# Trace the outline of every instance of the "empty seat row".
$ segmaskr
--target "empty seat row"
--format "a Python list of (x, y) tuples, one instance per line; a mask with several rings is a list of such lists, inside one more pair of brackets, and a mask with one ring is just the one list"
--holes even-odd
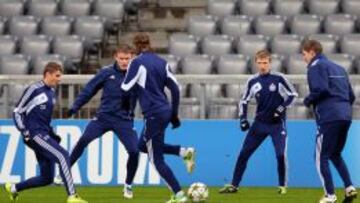
[(360, 2), (357, 0), (207, 0), (207, 13), (213, 15), (221, 17), (237, 14), (241, 14), (245, 15), (254, 16), (268, 14), (272, 13), (285, 16), (291, 16), (300, 14), (305, 13), (324, 15), (332, 14), (341, 12), (342, 13), (348, 13), (354, 15), (360, 15)]
[[(353, 33), (357, 31), (357, 17), (347, 14), (334, 14), (325, 17), (314, 15), (297, 15), (289, 19), (283, 16), (277, 15), (262, 15), (255, 18), (247, 16), (228, 16), (220, 20), (217, 17), (208, 15), (202, 16), (191, 16), (188, 18), (186, 28), (188, 33), (198, 37), (202, 37), (208, 35), (220, 33), (235, 37), (247, 34), (260, 34), (268, 36), (272, 36), (289, 33), (301, 35), (305, 36), (306, 35), (321, 33), (325, 33), (337, 35), (341, 35)], [(359, 18), (358, 22), (360, 22)]]

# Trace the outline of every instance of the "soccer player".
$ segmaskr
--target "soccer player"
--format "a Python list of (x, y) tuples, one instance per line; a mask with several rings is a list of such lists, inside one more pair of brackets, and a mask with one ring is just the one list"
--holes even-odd
[(97, 114), (90, 122), (87, 126), (83, 134), (72, 151), (71, 153), (70, 160), (72, 166), (79, 158), (82, 154), (84, 150), (93, 140), (98, 138), (109, 131), (113, 131), (125, 147), (129, 156), (127, 163), (127, 175), (123, 191), (123, 196), (128, 199), (133, 198), (132, 184), (138, 167), (139, 156), (138, 143), (138, 139), (136, 131), (133, 129), (134, 125), (134, 110), (136, 103), (136, 97), (132, 95), (126, 97), (122, 97), (120, 87), (125, 78), (128, 64), (133, 55), (133, 49), (127, 45), (123, 45), (118, 49), (114, 55), (115, 62), (114, 63), (104, 67), (90, 80), (82, 91), (78, 96), (69, 111), (68, 116), (70, 117), (78, 112), (82, 106), (89, 102), (94, 95), (101, 89), (102, 89), (101, 103), (97, 110)]
[[(245, 94), (239, 104), (240, 125), (241, 131), (249, 131), (244, 141), (242, 148), (238, 157), (235, 169), (233, 176), (232, 183), (224, 186), (219, 192), (222, 193), (236, 193), (250, 157), (265, 139), (270, 135), (275, 148), (278, 167), (279, 183), (279, 194), (286, 194), (287, 178), (287, 161), (286, 156), (287, 142), (286, 119), (286, 110), (293, 102), (297, 95), (297, 94), (293, 86), (282, 74), (276, 73), (271, 71), (271, 56), (269, 52), (265, 50), (261, 50), (256, 53), (255, 58), (255, 62), (257, 66), (258, 72), (248, 80)], [(257, 102), (257, 107), (255, 120), (251, 127), (247, 119), (247, 106), (253, 96)]]
[(56, 99), (55, 87), (60, 83), (62, 74), (62, 68), (58, 63), (50, 62), (45, 67), (43, 73), (43, 80), (30, 85), (24, 92), (16, 106), (13, 113), (15, 125), (21, 133), (23, 137), (24, 143), (34, 151), (40, 167), (40, 176), (34, 177), (16, 184), (6, 183), (5, 185), (5, 189), (12, 201), (16, 201), (18, 198), (18, 193), (24, 190), (48, 185), (52, 183), (54, 177), (55, 163), (59, 164), (60, 173), (68, 194), (67, 203), (88, 203), (79, 197), (76, 193), (70, 169), (70, 164), (68, 152), (59, 145), (61, 138), (53, 132), (52, 128), (50, 125), (52, 114)]
[[(178, 146), (169, 145), (164, 143), (165, 135), (165, 130), (170, 122), (173, 129), (180, 127), (180, 121), (178, 117), (179, 95), (179, 89), (177, 81), (171, 71), (169, 64), (164, 60), (152, 52), (149, 35), (142, 33), (135, 35), (133, 42), (139, 54), (129, 65), (129, 69), (121, 88), (125, 92), (134, 92), (138, 95), (144, 118), (144, 128), (141, 135), (139, 146), (141, 151), (148, 154), (151, 161), (161, 176), (172, 190), (175, 194), (167, 203), (182, 203), (188, 201), (172, 171), (164, 160), (164, 154), (179, 155), (183, 157), (189, 173), (193, 170), (194, 164), (194, 154), (195, 152), (193, 148), (185, 148)], [(171, 90), (171, 106), (169, 103), (164, 91), (165, 86)]]
[(348, 131), (350, 127), (352, 118), (352, 104), (356, 100), (346, 71), (340, 66), (327, 59), (322, 53), (322, 45), (317, 41), (313, 40), (309, 40), (303, 43), (302, 52), (304, 60), (308, 65), (307, 77), (310, 91), (310, 93), (304, 100), (304, 104), (308, 107), (312, 106), (314, 110), (318, 128), (318, 132), (316, 142), (316, 165), (325, 190), (325, 195), (320, 201), (320, 203), (334, 203), (337, 199), (335, 194), (333, 182), (329, 166), (329, 159), (333, 163), (344, 183), (346, 200), (351, 200), (356, 197), (357, 192), (353, 186), (347, 167), (341, 155), (341, 153), (345, 145)]

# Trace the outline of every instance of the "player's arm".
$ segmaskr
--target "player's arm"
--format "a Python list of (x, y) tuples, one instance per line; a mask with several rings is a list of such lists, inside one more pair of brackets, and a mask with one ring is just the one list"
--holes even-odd
[(128, 69), (124, 80), (121, 86), (121, 91), (122, 91), (124, 96), (125, 96), (129, 95), (126, 93), (129, 92), (132, 87), (137, 83), (139, 83), (140, 86), (145, 87), (146, 77), (147, 72), (145, 67), (141, 64), (136, 61), (138, 60), (132, 60), (128, 66)]
[(248, 104), (253, 96), (254, 96), (252, 91), (251, 90), (251, 80), (250, 78), (247, 82), (245, 93), (244, 93), (242, 98), (239, 103), (239, 111), (240, 123), (240, 127), (242, 131), (247, 131), (245, 130), (249, 129), (250, 125), (247, 119), (247, 116)]
[(285, 113), (285, 109), (292, 105), (297, 97), (298, 97), (298, 92), (297, 94), (296, 90), (289, 80), (283, 76), (281, 76), (281, 81), (279, 84), (279, 91), (280, 95), (284, 98), (284, 102), (276, 108), (275, 113), (277, 116), (281, 115), (284, 111)]
[(168, 63), (166, 66), (167, 77), (165, 85), (169, 89), (171, 93), (172, 107), (172, 115), (171, 122), (173, 126), (173, 128), (176, 128), (180, 126), (180, 121), (178, 117), (178, 112), (180, 97), (180, 91), (177, 80), (172, 72), (170, 67)]
[(324, 68), (321, 64), (313, 67), (310, 67), (307, 76), (310, 89), (310, 94), (305, 98), (304, 103), (307, 106), (315, 105), (324, 98), (329, 95), (328, 76)]
[(32, 98), (36, 88), (34, 85), (32, 85), (25, 90), (17, 104), (13, 112), (13, 117), (15, 124), (16, 128), (25, 136), (29, 136), (29, 133), (27, 128), (24, 123), (24, 119), (25, 115), (26, 107), (27, 104), (31, 99)]

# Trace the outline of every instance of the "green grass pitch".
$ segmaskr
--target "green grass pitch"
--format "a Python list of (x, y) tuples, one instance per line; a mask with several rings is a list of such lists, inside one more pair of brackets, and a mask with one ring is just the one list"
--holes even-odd
[[(288, 189), (288, 194), (281, 196), (277, 194), (277, 188), (241, 188), (239, 192), (235, 194), (221, 195), (217, 193), (219, 188), (212, 187), (210, 190), (210, 197), (206, 203), (317, 203), (323, 193), (323, 189), (314, 189), (292, 188)], [(107, 187), (91, 186), (89, 187), (77, 187), (77, 190), (80, 195), (91, 203), (164, 203), (169, 199), (170, 195), (169, 189), (166, 187), (134, 187), (134, 194), (135, 196), (133, 200), (125, 200), (122, 196), (122, 186), (116, 187)], [(18, 203), (66, 203), (66, 197), (64, 189), (59, 186), (49, 186), (44, 188), (28, 190), (21, 193)], [(3, 189), (1, 189), (0, 196), (0, 203), (11, 203), (7, 195)], [(338, 199), (341, 201), (343, 197), (343, 190), (337, 190)], [(354, 203), (360, 203), (360, 199), (354, 201)]]

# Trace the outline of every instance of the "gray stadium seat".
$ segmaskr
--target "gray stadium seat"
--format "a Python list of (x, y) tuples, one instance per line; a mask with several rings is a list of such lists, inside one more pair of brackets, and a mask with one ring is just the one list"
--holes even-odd
[(208, 16), (190, 16), (187, 21), (187, 29), (188, 33), (198, 37), (203, 37), (207, 35), (215, 34), (217, 27), (217, 21), (216, 17), (207, 15)]
[(293, 54), (287, 57), (285, 64), (286, 63), (285, 67), (286, 67), (288, 75), (289, 74), (306, 74), (307, 72), (307, 64), (304, 62), (302, 54)]
[(31, 16), (14, 16), (16, 17), (12, 17), (9, 22), (9, 32), (10, 34), (18, 37), (22, 37), (28, 35), (32, 35), (37, 34), (38, 30), (38, 21), (35, 17)]
[(310, 15), (304, 14), (302, 15), (297, 15), (292, 19), (290, 27), (291, 33), (303, 36), (313, 34), (319, 33), (321, 30), (321, 28), (322, 18), (316, 15)]
[(331, 15), (328, 15), (325, 20), (324, 23), (324, 28), (325, 32), (329, 34), (340, 35), (353, 33), (355, 30), (356, 25), (355, 20), (357, 19), (351, 16), (352, 15), (344, 14), (335, 14)]
[(120, 0), (96, 0), (95, 3), (94, 10), (95, 8), (95, 15), (101, 16), (106, 18), (107, 22), (112, 23), (121, 23), (123, 19), (124, 15), (124, 1)]
[(301, 48), (302, 38), (297, 35), (278, 35), (274, 37), (271, 42), (271, 49), (272, 53), (274, 53), (284, 55), (299, 53)]
[(303, 13), (304, 9), (304, 0), (275, 0), (273, 4), (273, 7), (275, 14), (283, 16), (292, 16), (297, 15)]
[(238, 41), (237, 39), (236, 48), (238, 53), (246, 55), (252, 56), (258, 51), (262, 49), (267, 49), (268, 45), (268, 38), (262, 35), (246, 35), (239, 37)]
[(338, 37), (330, 34), (313, 34), (315, 35), (310, 35), (308, 38), (310, 39), (319, 41), (322, 45), (323, 49), (323, 53), (336, 53), (338, 49)]
[(225, 93), (226, 97), (233, 98), (237, 100), (238, 101), (240, 100), (241, 96), (246, 89), (246, 85), (231, 84), (227, 84), (226, 86), (225, 84)]
[(58, 5), (56, 0), (29, 0), (28, 3), (27, 10), (28, 8), (28, 15), (36, 16), (37, 17), (52, 16), (57, 14), (58, 9)]
[(16, 16), (23, 15), (24, 11), (24, 2), (21, 0), (2, 0), (0, 3), (0, 16), (7, 17), (11, 17)]
[[(284, 73), (285, 71), (283, 67), (284, 56), (275, 54), (272, 54), (271, 59), (272, 59), (271, 64), (271, 70), (276, 72), (280, 72)], [(258, 72), (256, 64), (254, 59), (252, 59), (250, 64), (251, 72), (254, 74)]]
[(356, 73), (359, 74), (360, 74), (360, 58), (357, 58), (355, 61), (354, 68)]
[(88, 0), (62, 0), (60, 4), (61, 6), (61, 10), (63, 15), (69, 16), (73, 17), (86, 16), (90, 14), (91, 6), (91, 2)]
[(63, 55), (74, 62), (80, 62), (82, 59), (84, 51), (83, 43), (83, 39), (78, 36), (74, 35), (70, 35), (72, 36), (63, 36), (57, 37), (54, 39), (53, 48), (53, 53)]
[(300, 104), (297, 104), (287, 109), (287, 118), (293, 120), (303, 120), (308, 119), (309, 115), (309, 109), (306, 107)]
[[(222, 86), (219, 84), (206, 84), (205, 87), (205, 94), (207, 98), (215, 98), (222, 97)], [(204, 86), (202, 86), (198, 84), (191, 84), (190, 87), (190, 96), (192, 97), (196, 97), (200, 99), (201, 96), (204, 91)]]
[(22, 38), (19, 45), (21, 54), (26, 55), (33, 57), (41, 55), (49, 54), (51, 46), (49, 37), (42, 35), (30, 35)]
[(182, 59), (181, 64), (183, 74), (211, 74), (212, 72), (212, 61), (210, 57), (206, 55), (188, 55), (190, 56), (186, 56)]
[(255, 26), (255, 31), (257, 34), (261, 34), (266, 36), (270, 36), (272, 37), (276, 35), (281, 34), (285, 32), (286, 25), (285, 24), (285, 18), (278, 15), (261, 15), (263, 16), (258, 16), (255, 21), (254, 28)]
[(245, 55), (227, 54), (229, 55), (224, 55), (220, 56), (216, 63), (216, 66), (218, 74), (248, 74), (248, 67), (249, 57), (243, 56)]
[(232, 39), (226, 35), (211, 35), (204, 37), (201, 43), (201, 49), (203, 54), (208, 54), (206, 55), (218, 57), (222, 55), (231, 53), (232, 49)]
[(178, 73), (180, 72), (180, 68), (179, 64), (180, 58), (174, 55), (158, 55), (162, 58), (165, 59), (170, 66), (173, 73)]
[(330, 60), (339, 65), (343, 67), (346, 71), (346, 72), (350, 74), (353, 73), (353, 69), (354, 57), (351, 56), (347, 54), (329, 54), (327, 55), (326, 55)]
[(268, 14), (270, 10), (270, 0), (239, 0), (240, 13), (244, 15), (255, 16)]
[(340, 43), (340, 48), (342, 53), (345, 53), (353, 55), (360, 56), (360, 34), (347, 34), (349, 35), (344, 35)]
[(354, 104), (352, 113), (353, 119), (360, 119), (360, 106), (359, 105), (355, 105)]
[(168, 44), (169, 49), (169, 53), (174, 55), (177, 56), (184, 56), (194, 54), (198, 52), (198, 47), (196, 38), (194, 36), (182, 33), (178, 33), (178, 34), (172, 34), (169, 40), (169, 46)]
[(6, 19), (0, 16), (0, 35), (1, 35), (5, 32), (6, 24)]
[(179, 117), (185, 119), (200, 119), (200, 103), (198, 99), (196, 98), (181, 98), (179, 108)]
[[(299, 95), (299, 98), (304, 98), (309, 94), (309, 88), (307, 84), (296, 84), (295, 86)], [(302, 99), (298, 99), (300, 100)]]
[(235, 99), (231, 98), (217, 98), (215, 99), (211, 99), (208, 113), (208, 118), (211, 119), (234, 119), (238, 117), (238, 111), (237, 102)]
[(343, 12), (348, 14), (360, 16), (360, 1), (358, 0), (342, 0), (342, 7), (341, 5)]
[(235, 14), (236, 6), (236, 2), (233, 0), (208, 0), (207, 5), (207, 13), (210, 15), (221, 17), (223, 17)]
[(103, 39), (104, 35), (104, 19), (98, 16), (80, 16), (82, 17), (77, 17), (74, 23), (74, 34), (78, 35), (79, 36), (84, 37), (88, 40), (96, 43), (100, 43)]
[(250, 34), (251, 30), (252, 18), (247, 16), (241, 16), (237, 15), (235, 16), (228, 16), (223, 19), (221, 23), (221, 33), (224, 34), (234, 37), (238, 37), (242, 35), (249, 34)]
[(4, 56), (0, 56), (0, 74), (9, 74), (24, 75), (28, 74), (29, 70), (29, 58), (22, 55), (2, 55)]
[(339, 6), (340, 0), (309, 0), (308, 3), (309, 12), (313, 14), (322, 15), (327, 15), (331, 14), (336, 13), (339, 11)]
[(43, 19), (41, 23), (41, 33), (45, 35), (53, 37), (60, 36), (70, 35), (71, 34), (72, 24), (72, 19), (66, 16), (50, 16), (43, 18)]
[(16, 53), (17, 45), (17, 40), (13, 36), (7, 35), (0, 35), (0, 56), (3, 55), (9, 55), (14, 54)]
[(43, 70), (47, 63), (51, 62), (55, 62), (59, 64), (63, 67), (64, 67), (65, 63), (65, 57), (60, 55), (55, 54), (51, 54), (49, 55), (44, 55), (38, 56), (34, 58), (33, 59), (33, 69), (32, 67), (33, 72), (31, 73), (36, 74), (42, 74), (43, 72)]

